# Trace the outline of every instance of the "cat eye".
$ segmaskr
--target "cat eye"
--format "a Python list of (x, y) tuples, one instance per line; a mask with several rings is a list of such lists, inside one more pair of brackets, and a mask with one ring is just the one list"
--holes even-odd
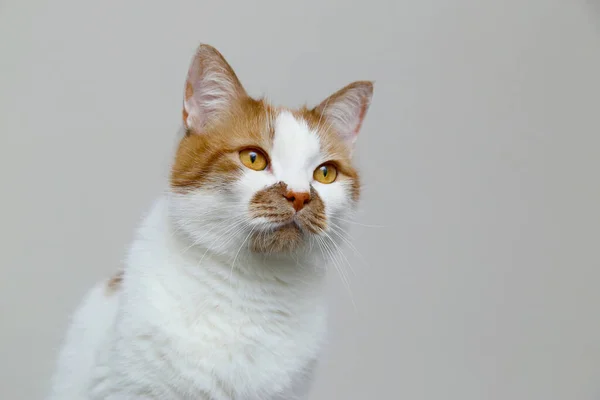
[(256, 171), (260, 171), (264, 170), (267, 166), (267, 157), (260, 150), (254, 149), (246, 149), (239, 152), (240, 160), (246, 167)]
[(337, 168), (333, 164), (327, 163), (320, 166), (315, 170), (313, 174), (313, 178), (317, 181), (324, 184), (329, 184), (335, 181), (337, 177)]

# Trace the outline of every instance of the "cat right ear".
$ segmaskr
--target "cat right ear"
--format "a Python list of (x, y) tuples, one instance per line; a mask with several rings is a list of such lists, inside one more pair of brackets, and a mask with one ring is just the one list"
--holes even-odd
[(202, 44), (198, 49), (190, 66), (186, 81), (183, 106), (183, 122), (186, 130), (192, 133), (201, 134), (209, 126), (215, 123), (225, 114), (242, 98), (247, 96), (246, 92), (232, 69), (220, 52), (211, 46)]
[(373, 95), (373, 82), (369, 81), (357, 81), (346, 86), (330, 96), (314, 109), (316, 112), (327, 119), (332, 127), (335, 129), (341, 139), (352, 149), (359, 132), (368, 109)]

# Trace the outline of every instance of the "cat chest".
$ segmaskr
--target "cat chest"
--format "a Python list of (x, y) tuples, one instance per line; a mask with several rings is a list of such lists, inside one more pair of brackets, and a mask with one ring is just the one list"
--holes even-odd
[(244, 317), (225, 321), (221, 318), (208, 318), (194, 328), (192, 333), (178, 343), (176, 353), (185, 354), (185, 362), (180, 365), (186, 376), (197, 376), (199, 380), (210, 379), (214, 387), (230, 394), (237, 393), (255, 394), (276, 393), (285, 389), (299, 374), (303, 374), (310, 362), (316, 358), (325, 332), (324, 319), (316, 314), (310, 317), (285, 321), (274, 319)]

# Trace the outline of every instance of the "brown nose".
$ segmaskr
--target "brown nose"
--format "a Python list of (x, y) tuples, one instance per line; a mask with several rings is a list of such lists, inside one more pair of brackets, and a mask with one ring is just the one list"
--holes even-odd
[(306, 192), (300, 192), (300, 193), (292, 191), (288, 191), (284, 196), (288, 201), (292, 203), (293, 206), (296, 211), (300, 211), (306, 205), (310, 202), (311, 198), (310, 193)]

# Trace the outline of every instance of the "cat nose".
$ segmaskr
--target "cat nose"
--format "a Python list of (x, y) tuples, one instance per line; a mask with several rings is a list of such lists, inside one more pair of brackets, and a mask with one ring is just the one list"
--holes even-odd
[(306, 205), (310, 202), (311, 198), (310, 193), (306, 192), (299, 192), (289, 191), (283, 196), (290, 202), (291, 202), (294, 208), (297, 212), (301, 210)]

